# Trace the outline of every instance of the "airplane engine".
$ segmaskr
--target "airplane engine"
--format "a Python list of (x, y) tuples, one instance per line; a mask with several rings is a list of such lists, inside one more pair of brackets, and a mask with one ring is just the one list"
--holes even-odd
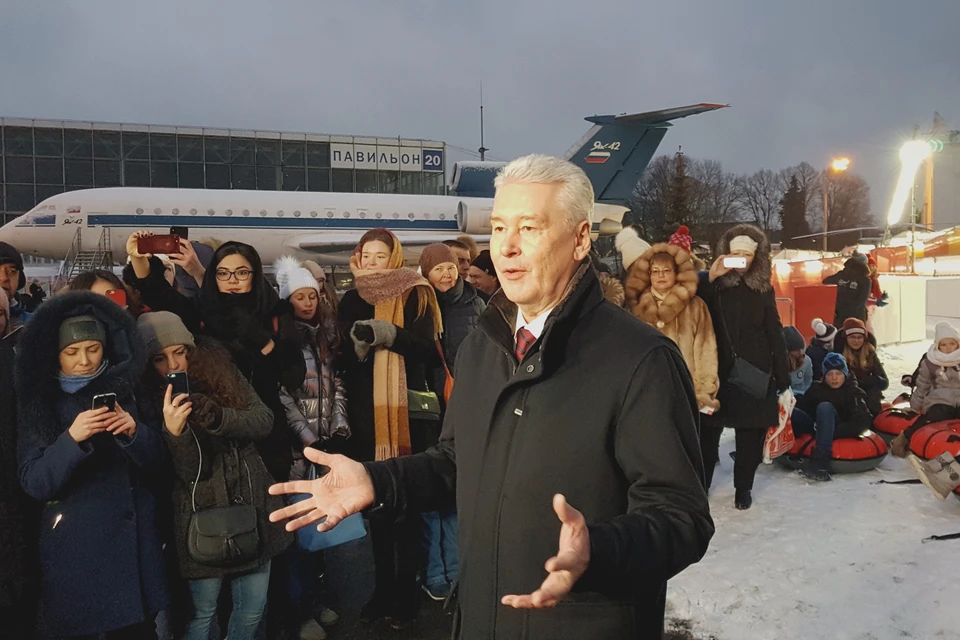
[(492, 230), (490, 219), (492, 211), (492, 202), (485, 206), (474, 202), (469, 204), (461, 200), (458, 205), (457, 214), (457, 221), (461, 232), (472, 235), (489, 235)]

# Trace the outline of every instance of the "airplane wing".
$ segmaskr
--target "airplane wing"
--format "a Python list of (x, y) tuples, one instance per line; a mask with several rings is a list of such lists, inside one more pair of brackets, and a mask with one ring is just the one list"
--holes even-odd
[[(321, 254), (339, 253), (352, 250), (357, 246), (360, 236), (356, 231), (345, 231), (341, 232), (326, 232), (319, 234), (314, 234), (297, 236), (285, 242), (286, 246), (306, 252)], [(460, 233), (442, 232), (432, 232), (434, 233), (393, 231), (405, 249), (414, 247), (421, 248), (427, 245), (454, 238)], [(489, 235), (484, 236), (474, 235), (474, 240), (481, 244), (488, 244), (490, 239)]]

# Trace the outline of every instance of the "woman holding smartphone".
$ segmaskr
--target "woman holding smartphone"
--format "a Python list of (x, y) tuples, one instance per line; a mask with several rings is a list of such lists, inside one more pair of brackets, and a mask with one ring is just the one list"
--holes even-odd
[(721, 407), (715, 414), (702, 416), (701, 445), (708, 489), (719, 457), (719, 443), (724, 427), (736, 430), (736, 457), (734, 467), (735, 507), (748, 510), (752, 504), (752, 489), (756, 470), (761, 462), (767, 428), (778, 424), (778, 395), (791, 386), (786, 348), (771, 282), (771, 248), (766, 235), (757, 227), (742, 223), (731, 228), (721, 236), (717, 248), (718, 256), (708, 272), (700, 272), (697, 294), (707, 303), (717, 340), (720, 384), (717, 398)]
[[(162, 408), (165, 440), (174, 464), (174, 542), (181, 578), (187, 581), (191, 605), (183, 640), (207, 640), (222, 586), (226, 580), (232, 592), (233, 610), (229, 620), (220, 620), (220, 629), (226, 629), (226, 640), (252, 640), (262, 619), (267, 600), (272, 558), (281, 553), (294, 539), (281, 525), (268, 522), (269, 511), (284, 506), (281, 498), (268, 495), (267, 489), (273, 481), (254, 444), (270, 435), (274, 417), (233, 364), (229, 353), (212, 339), (194, 337), (175, 314), (161, 311), (142, 315), (137, 324), (148, 349), (151, 366), (147, 368), (143, 386), (151, 392), (151, 399)], [(241, 545), (234, 559), (225, 562), (201, 557), (191, 542), (192, 530), (202, 527), (197, 515), (212, 509), (235, 509), (235, 505), (252, 507), (255, 512), (258, 541), (246, 551)], [(190, 392), (174, 394), (174, 387)]]
[(156, 639), (154, 618), (168, 603), (161, 541), (153, 481), (164, 473), (167, 458), (156, 414), (152, 417), (136, 392), (148, 356), (131, 316), (106, 297), (89, 292), (72, 292), (53, 297), (38, 309), (26, 329), (16, 364), (19, 405), (19, 479), (27, 494), (44, 504), (39, 529), (42, 593), (42, 617), (47, 635), (57, 638), (87, 638), (105, 634), (108, 639)]

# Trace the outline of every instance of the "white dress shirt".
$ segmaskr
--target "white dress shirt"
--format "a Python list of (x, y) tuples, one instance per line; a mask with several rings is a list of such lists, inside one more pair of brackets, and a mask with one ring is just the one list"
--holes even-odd
[(545, 327), (545, 324), (553, 308), (548, 309), (538, 316), (529, 322), (526, 322), (520, 309), (518, 308), (514, 336), (516, 344), (516, 335), (521, 328), (525, 328), (538, 340), (541, 336)]

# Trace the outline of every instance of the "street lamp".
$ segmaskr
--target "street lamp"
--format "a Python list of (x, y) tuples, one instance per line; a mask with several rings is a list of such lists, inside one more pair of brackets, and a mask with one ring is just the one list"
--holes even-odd
[(825, 172), (823, 186), (823, 225), (824, 229), (823, 246), (823, 252), (826, 253), (828, 249), (828, 191), (830, 172), (837, 173), (846, 171), (850, 167), (851, 160), (845, 156), (840, 158), (834, 158), (831, 162), (829, 167)]

